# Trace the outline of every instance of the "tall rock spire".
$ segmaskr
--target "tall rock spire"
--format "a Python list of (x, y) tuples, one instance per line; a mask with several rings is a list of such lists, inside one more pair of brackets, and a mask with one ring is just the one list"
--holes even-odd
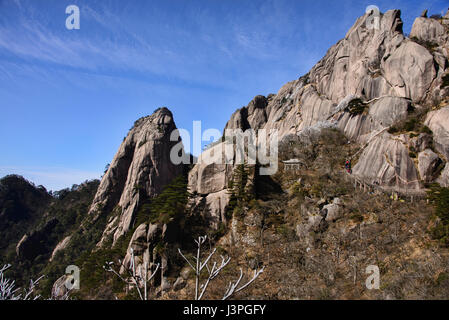
[(178, 141), (170, 141), (170, 135), (176, 128), (172, 113), (166, 108), (159, 108), (150, 116), (137, 120), (118, 150), (102, 180), (88, 214), (95, 220), (105, 214), (109, 215), (108, 224), (100, 242), (100, 246), (111, 239), (114, 243), (131, 228), (140, 204), (147, 199), (155, 196), (161, 192), (164, 186), (182, 173), (182, 165), (174, 165), (170, 160), (170, 150)]

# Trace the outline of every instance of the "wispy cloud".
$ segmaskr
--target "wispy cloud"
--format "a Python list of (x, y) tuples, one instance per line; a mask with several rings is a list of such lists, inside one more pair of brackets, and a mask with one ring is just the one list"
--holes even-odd
[[(32, 16), (22, 16), (11, 23), (0, 23), (0, 51), (34, 64), (39, 63), (50, 64), (56, 67), (75, 69), (81, 72), (109, 75), (114, 74), (121, 77), (137, 76), (146, 77), (160, 77), (202, 85), (211, 86), (233, 87), (236, 83), (223, 74), (223, 70), (243, 67), (251, 59), (272, 61), (288, 53), (295, 59), (300, 53), (296, 50), (289, 49), (276, 37), (284, 35), (286, 30), (290, 30), (292, 22), (288, 14), (274, 3), (262, 13), (265, 20), (259, 22), (255, 17), (246, 22), (229, 17), (224, 18), (232, 28), (223, 30), (209, 16), (209, 11), (199, 8), (196, 16), (198, 20), (197, 30), (186, 29), (179, 25), (171, 25), (166, 28), (159, 26), (158, 32), (151, 31), (151, 22), (147, 31), (128, 24), (127, 17), (117, 15), (101, 3), (95, 3), (95, 9), (85, 3), (81, 8), (82, 23), (81, 32), (66, 32), (49, 27), (48, 21), (42, 21)], [(266, 30), (265, 23), (271, 23), (278, 35)], [(93, 31), (86, 34), (85, 29)]]
[(28, 61), (53, 64), (62, 67), (79, 69), (84, 72), (89, 71), (100, 73), (122, 72), (143, 73), (181, 78), (183, 80), (190, 80), (189, 72), (183, 72), (182, 63), (185, 67), (188, 63), (183, 62), (183, 57), (179, 57), (171, 51), (164, 48), (157, 49), (141, 36), (123, 27), (123, 24), (117, 16), (106, 10), (100, 14), (88, 6), (83, 6), (83, 19), (91, 20), (103, 27), (112, 37), (105, 37), (104, 33), (100, 35), (92, 34), (88, 36), (70, 36), (55, 32), (39, 20), (28, 17), (23, 17), (11, 24), (0, 25), (0, 50), (10, 54), (15, 57), (19, 57)]

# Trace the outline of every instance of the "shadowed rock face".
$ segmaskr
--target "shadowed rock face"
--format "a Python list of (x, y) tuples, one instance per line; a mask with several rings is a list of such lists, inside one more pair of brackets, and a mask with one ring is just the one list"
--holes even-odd
[(50, 241), (49, 236), (53, 230), (59, 222), (57, 219), (51, 219), (41, 228), (33, 232), (28, 235), (24, 235), (17, 245), (16, 248), (16, 252), (18, 257), (23, 260), (31, 260), (38, 256), (38, 255), (47, 253), (48, 249), (52, 245)]
[(161, 192), (164, 186), (182, 173), (182, 165), (174, 165), (170, 159), (170, 151), (177, 141), (170, 141), (170, 135), (176, 128), (172, 114), (167, 108), (160, 108), (150, 116), (138, 120), (125, 138), (102, 180), (88, 214), (96, 219), (103, 214), (110, 214), (109, 222), (103, 234), (100, 245), (106, 242), (112, 236), (113, 244), (131, 228), (138, 207), (145, 199), (153, 197)]

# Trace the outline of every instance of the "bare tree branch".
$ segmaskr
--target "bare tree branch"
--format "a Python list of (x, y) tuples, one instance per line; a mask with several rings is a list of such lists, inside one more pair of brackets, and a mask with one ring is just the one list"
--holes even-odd
[(30, 280), (30, 284), (27, 289), (23, 289), (23, 293), (19, 294), (15, 294), (21, 289), (19, 288), (15, 288), (15, 281), (9, 279), (5, 277), (4, 272), (11, 267), (10, 263), (0, 268), (0, 300), (36, 300), (40, 298), (40, 295), (32, 296), (39, 282), (44, 276), (39, 277), (36, 281)]
[[(178, 247), (178, 251), (183, 258), (195, 273), (195, 300), (201, 300), (203, 297), (211, 281), (218, 276), (221, 271), (228, 265), (231, 259), (230, 257), (224, 258), (226, 257), (221, 256), (222, 261), (219, 267), (215, 261), (210, 268), (209, 263), (216, 252), (216, 247), (211, 251), (203, 262), (201, 262), (201, 246), (206, 241), (207, 237), (206, 235), (194, 240), (197, 245), (197, 251), (195, 259), (195, 267)], [(223, 299), (224, 300), (230, 297), (234, 294), (244, 289), (257, 279), (264, 269), (264, 267), (260, 270), (255, 270), (253, 278), (251, 279), (245, 284), (237, 288), (239, 285), (243, 277), (243, 272), (240, 268), (240, 276), (236, 282), (231, 282), (225, 292)], [(206, 267), (208, 274), (206, 281), (201, 286), (199, 285), (201, 272)]]
[(128, 273), (129, 278), (125, 279), (119, 272), (112, 267), (115, 266), (114, 262), (106, 262), (103, 267), (105, 271), (110, 272), (116, 275), (117, 277), (128, 285), (131, 285), (135, 287), (138, 293), (141, 300), (148, 300), (148, 284), (154, 277), (159, 269), (160, 265), (161, 264), (157, 263), (155, 269), (152, 273), (149, 273), (149, 267), (147, 262), (145, 261), (143, 268), (140, 265), (136, 272), (135, 260), (134, 251), (131, 247), (130, 251), (131, 257), (130, 264), (127, 268), (121, 260), (119, 260), (119, 271), (121, 267), (124, 267)]

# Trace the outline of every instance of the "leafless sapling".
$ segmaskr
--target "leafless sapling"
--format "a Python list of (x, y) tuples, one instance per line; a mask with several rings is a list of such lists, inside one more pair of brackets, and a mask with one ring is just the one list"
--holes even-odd
[(128, 274), (129, 278), (124, 278), (120, 273), (120, 269), (116, 270), (114, 269), (115, 263), (111, 261), (106, 263), (103, 267), (107, 272), (111, 272), (128, 285), (133, 285), (136, 289), (138, 293), (141, 300), (148, 300), (148, 283), (153, 279), (157, 272), (161, 264), (157, 263), (153, 272), (149, 272), (148, 264), (145, 260), (143, 267), (139, 267), (136, 272), (135, 260), (134, 251), (131, 247), (130, 251), (131, 257), (129, 266), (125, 267), (123, 263), (119, 258), (118, 262), (120, 267), (124, 266)]
[(40, 295), (33, 295), (36, 288), (39, 282), (44, 276), (39, 277), (36, 281), (30, 280), (30, 284), (28, 288), (22, 290), (22, 292), (23, 293), (19, 293), (21, 290), (20, 288), (16, 288), (15, 281), (10, 279), (5, 276), (5, 271), (9, 269), (12, 266), (8, 264), (0, 268), (0, 300), (36, 300), (40, 298)]
[[(231, 259), (230, 257), (226, 257), (221, 256), (221, 263), (214, 262), (210, 268), (209, 263), (216, 252), (216, 248), (210, 251), (204, 261), (201, 261), (201, 247), (205, 242), (208, 236), (200, 236), (195, 242), (197, 245), (197, 252), (192, 263), (182, 252), (178, 247), (178, 251), (183, 258), (195, 273), (195, 300), (201, 300), (205, 293), (211, 280), (215, 279), (219, 274), (229, 263)], [(263, 272), (265, 267), (259, 270), (256, 269), (252, 278), (244, 284), (240, 285), (243, 278), (243, 272), (240, 268), (240, 276), (235, 282), (230, 282), (223, 296), (222, 300), (226, 300), (236, 293), (241, 291), (246, 288), (257, 279), (259, 275)], [(200, 285), (200, 280), (201, 272), (206, 268), (208, 275), (204, 283)]]

